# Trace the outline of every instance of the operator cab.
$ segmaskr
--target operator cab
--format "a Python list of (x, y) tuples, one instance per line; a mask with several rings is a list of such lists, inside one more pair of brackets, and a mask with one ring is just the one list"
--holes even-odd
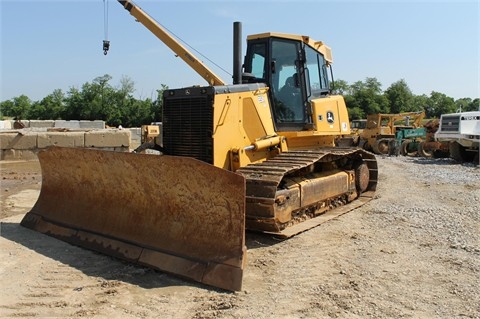
[[(244, 65), (243, 82), (262, 82), (268, 85), (274, 124), (277, 131), (297, 131), (313, 129), (310, 100), (327, 96), (330, 92), (330, 81), (327, 70), (329, 63), (321, 52), (313, 48), (310, 44), (326, 48), (321, 42), (314, 42), (307, 37), (282, 34), (265, 33), (267, 34), (252, 35), (247, 38), (248, 45)], [(325, 52), (330, 53), (329, 49)]]

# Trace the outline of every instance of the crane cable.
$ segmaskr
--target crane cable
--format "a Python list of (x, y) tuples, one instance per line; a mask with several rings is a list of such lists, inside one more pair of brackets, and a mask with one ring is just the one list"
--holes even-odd
[(108, 0), (103, 0), (104, 6), (104, 34), (103, 47), (103, 51), (104, 55), (107, 55), (110, 45), (110, 41), (108, 39)]
[(174, 37), (184, 44), (193, 51), (195, 52), (215, 66), (227, 74), (231, 76), (232, 76), (232, 74), (221, 66), (216, 63), (201, 52), (184, 40), (165, 26), (152, 17), (151, 19), (153, 20), (163, 28)]

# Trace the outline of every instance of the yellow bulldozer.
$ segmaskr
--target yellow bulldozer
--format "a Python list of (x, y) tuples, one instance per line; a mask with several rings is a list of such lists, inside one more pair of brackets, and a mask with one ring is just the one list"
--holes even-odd
[(332, 62), (331, 49), (322, 42), (303, 36), (269, 32), (247, 36), (246, 52), (242, 67), (241, 23), (234, 23), (234, 61), (233, 84), (227, 84), (198, 59), (143, 10), (129, 0), (119, 0), (120, 4), (207, 81), (208, 85), (164, 90), (161, 139), (153, 146), (161, 151), (161, 155), (76, 148), (53, 147), (38, 154), (42, 170), (42, 186), (38, 201), (22, 221), (22, 225), (73, 244), (219, 288), (235, 291), (241, 290), (246, 258), (245, 232), (249, 230), (268, 233), (287, 238), (362, 205), (373, 197), (377, 182), (377, 163), (374, 155), (362, 149), (335, 147), (335, 137), (350, 133), (347, 111), (343, 97), (331, 94), (329, 70)]

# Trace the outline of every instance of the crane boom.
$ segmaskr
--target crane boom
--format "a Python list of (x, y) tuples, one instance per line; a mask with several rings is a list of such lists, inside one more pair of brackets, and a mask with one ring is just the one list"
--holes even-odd
[(129, 0), (118, 0), (119, 3), (134, 17), (156, 36), (160, 40), (166, 45), (179, 57), (185, 62), (212, 86), (221, 85), (225, 85), (227, 84), (193, 54), (181, 44), (160, 25), (142, 9)]

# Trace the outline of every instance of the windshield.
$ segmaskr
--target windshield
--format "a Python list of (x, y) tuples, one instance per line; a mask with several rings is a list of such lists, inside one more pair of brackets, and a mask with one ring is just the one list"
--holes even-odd
[(262, 82), (268, 85), (274, 123), (278, 131), (292, 131), (304, 130), (312, 121), (310, 100), (324, 96), (329, 93), (329, 82), (326, 61), (322, 54), (300, 41), (295, 39), (275, 37), (267, 37), (249, 40), (244, 66), (244, 80), (250, 82)]
[(296, 122), (305, 123), (305, 111), (303, 105), (302, 93), (300, 88), (299, 73), (297, 67), (297, 53), (299, 49), (298, 42), (277, 39), (272, 41), (272, 61), (274, 61), (275, 68), (272, 72), (272, 90), (275, 100), (275, 106), (277, 113), (277, 120), (284, 122)]

